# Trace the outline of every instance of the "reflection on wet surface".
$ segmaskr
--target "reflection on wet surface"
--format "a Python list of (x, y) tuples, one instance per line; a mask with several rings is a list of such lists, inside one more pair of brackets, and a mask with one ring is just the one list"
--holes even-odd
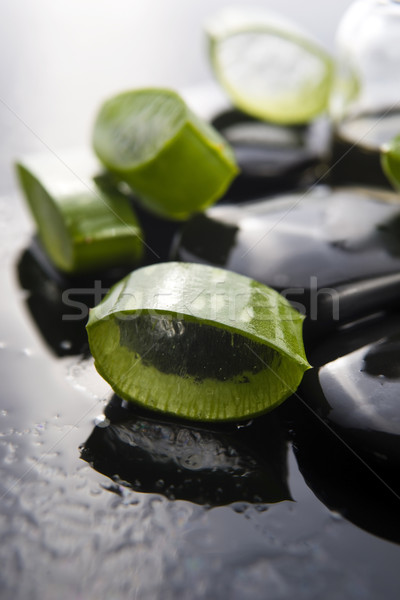
[(274, 414), (239, 426), (215, 426), (213, 430), (190, 423), (168, 420), (156, 415), (146, 414), (133, 407), (127, 407), (116, 395), (106, 407), (104, 420), (96, 427), (82, 448), (82, 458), (88, 462), (97, 470), (118, 481), (122, 480), (125, 484), (136, 490), (162, 494), (171, 499), (182, 499), (213, 506), (238, 502), (271, 503), (291, 499), (287, 483), (286, 446), (285, 433)]
[[(349, 438), (346, 429), (335, 430), (346, 443), (340, 443), (335, 435), (300, 403), (295, 409), (297, 413), (293, 436), (296, 457), (301, 472), (310, 488), (324, 504), (358, 526), (376, 535), (396, 543), (400, 543), (400, 528), (398, 523), (399, 497), (400, 489), (395, 477), (369, 460), (364, 463), (358, 455), (358, 447), (354, 439)], [(370, 440), (375, 437), (372, 431)], [(399, 437), (396, 444), (399, 446)]]
[(69, 308), (63, 300), (63, 294), (71, 287), (54, 269), (52, 273), (46, 273), (44, 266), (46, 261), (36, 256), (41, 252), (36, 241), (31, 244), (31, 247), (23, 252), (18, 263), (18, 276), (21, 287), (27, 291), (26, 304), (35, 323), (49, 347), (57, 356), (61, 356), (78, 354), (87, 348), (87, 337), (84, 326), (87, 315), (87, 307), (90, 300), (87, 295), (78, 292), (71, 296), (71, 300), (79, 303), (79, 307), (85, 307), (83, 316), (79, 311), (70, 312), (73, 319), (66, 319), (69, 315)]
[[(362, 327), (352, 335), (355, 326), (330, 338), (314, 350), (320, 365), (305, 376), (300, 393), (305, 402), (345, 440), (359, 453), (363, 456), (374, 469), (378, 469), (400, 496), (400, 488), (397, 474), (400, 461), (400, 414), (399, 407), (400, 387), (399, 354), (400, 317), (396, 315), (387, 315), (366, 327)], [(331, 350), (338, 346), (342, 349), (336, 357)]]

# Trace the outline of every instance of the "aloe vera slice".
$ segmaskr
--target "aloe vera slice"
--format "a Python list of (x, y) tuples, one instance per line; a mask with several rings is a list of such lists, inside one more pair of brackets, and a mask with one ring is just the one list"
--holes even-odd
[(246, 6), (244, 7), (225, 7), (209, 21), (206, 31), (212, 68), (216, 77), (236, 107), (257, 118), (284, 125), (306, 123), (327, 110), (333, 77), (333, 59), (308, 33), (303, 31), (294, 23), (280, 15), (268, 10)]
[(106, 176), (95, 176), (99, 171), (95, 161), (84, 152), (65, 156), (65, 160), (52, 155), (34, 157), (16, 165), (17, 173), (23, 191), (37, 225), (39, 237), (48, 256), (57, 268), (68, 273), (79, 273), (126, 264), (136, 265), (142, 254), (142, 233), (129, 199), (114, 186)]
[(233, 153), (227, 143), (216, 130), (196, 116), (175, 91), (161, 89), (140, 89), (123, 93), (106, 101), (101, 108), (94, 125), (93, 146), (99, 158), (107, 168), (131, 186), (147, 209), (166, 218), (179, 220), (187, 218), (191, 213), (203, 210), (223, 195), (238, 171)]
[(101, 303), (91, 310), (87, 328), (90, 347), (98, 371), (119, 395), (149, 408), (196, 420), (238, 420), (266, 412), (277, 406), (297, 389), (304, 372), (309, 366), (305, 356), (302, 338), (303, 317), (277, 292), (251, 279), (222, 269), (197, 264), (172, 262), (149, 266), (135, 271), (115, 285)]

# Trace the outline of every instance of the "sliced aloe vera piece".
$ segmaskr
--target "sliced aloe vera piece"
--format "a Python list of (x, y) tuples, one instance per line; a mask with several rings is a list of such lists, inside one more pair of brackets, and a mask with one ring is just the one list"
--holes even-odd
[(296, 390), (308, 365), (305, 355), (302, 338), (303, 316), (292, 308), (284, 298), (273, 290), (249, 278), (221, 269), (197, 264), (172, 262), (153, 265), (135, 271), (114, 286), (102, 302), (91, 311), (87, 328), (90, 347), (98, 371), (119, 395), (149, 408), (196, 420), (238, 420), (263, 413), (278, 405)]
[(215, 75), (235, 106), (255, 117), (281, 124), (299, 124), (308, 122), (327, 109), (333, 77), (333, 61), (329, 55), (308, 33), (304, 32), (289, 20), (267, 10), (235, 7), (223, 9), (210, 20), (206, 28), (211, 62)]
[(400, 135), (398, 135), (390, 141), (384, 144), (381, 149), (381, 163), (383, 171), (390, 182), (395, 189), (400, 190)]
[(141, 230), (128, 198), (115, 187), (106, 176), (97, 175), (100, 168), (89, 155), (80, 152), (66, 155), (64, 159), (51, 155), (33, 157), (16, 165), (19, 180), (37, 225), (39, 237), (47, 254), (56, 267), (67, 273), (78, 273), (127, 264), (136, 265), (142, 254), (142, 235)]
[(162, 89), (140, 89), (123, 93), (106, 101), (101, 108), (94, 126), (93, 145), (96, 153), (105, 166), (132, 187), (146, 208), (164, 217), (178, 220), (187, 218), (191, 213), (203, 210), (221, 197), (238, 171), (233, 154), (227, 143), (216, 130), (198, 118), (175, 92)]

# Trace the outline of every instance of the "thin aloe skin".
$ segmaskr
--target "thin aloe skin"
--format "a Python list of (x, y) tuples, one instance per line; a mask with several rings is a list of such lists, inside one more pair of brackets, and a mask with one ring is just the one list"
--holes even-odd
[(245, 419), (269, 411), (294, 393), (309, 365), (305, 356), (302, 335), (303, 316), (291, 307), (287, 301), (275, 291), (246, 277), (221, 269), (196, 264), (171, 262), (158, 264), (136, 270), (113, 287), (103, 301), (91, 311), (87, 328), (90, 347), (98, 371), (121, 397), (149, 408), (185, 418), (204, 421)]
[(76, 274), (105, 269), (115, 266), (126, 265), (137, 265), (143, 253), (143, 235), (129, 198), (118, 190), (106, 175), (102, 173), (96, 161), (84, 152), (68, 155), (65, 161), (53, 155), (39, 156), (17, 163), (16, 168), (20, 184), (37, 226), (39, 238), (49, 258), (58, 269), (69, 274)]
[(125, 92), (109, 99), (102, 105), (95, 121), (93, 133), (93, 147), (98, 157), (107, 168), (132, 188), (139, 200), (149, 211), (168, 219), (183, 220), (193, 213), (204, 210), (223, 195), (238, 172), (233, 152), (227, 143), (214, 128), (196, 116), (175, 91), (156, 88), (148, 88)]

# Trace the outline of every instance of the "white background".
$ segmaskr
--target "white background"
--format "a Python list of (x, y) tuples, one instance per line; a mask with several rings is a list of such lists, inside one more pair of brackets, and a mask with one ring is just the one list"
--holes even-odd
[[(2, 0), (0, 7), (0, 124), (1, 137), (0, 158), (0, 192), (6, 192), (13, 184), (11, 161), (22, 154), (48, 146), (54, 149), (88, 143), (95, 110), (104, 98), (125, 89), (145, 85), (162, 85), (180, 89), (209, 80), (211, 76), (204, 40), (203, 27), (205, 20), (220, 8), (233, 3), (226, 0)], [(335, 29), (350, 0), (303, 0), (255, 0), (235, 4), (264, 6), (286, 15), (313, 33), (328, 49), (333, 50)]]

